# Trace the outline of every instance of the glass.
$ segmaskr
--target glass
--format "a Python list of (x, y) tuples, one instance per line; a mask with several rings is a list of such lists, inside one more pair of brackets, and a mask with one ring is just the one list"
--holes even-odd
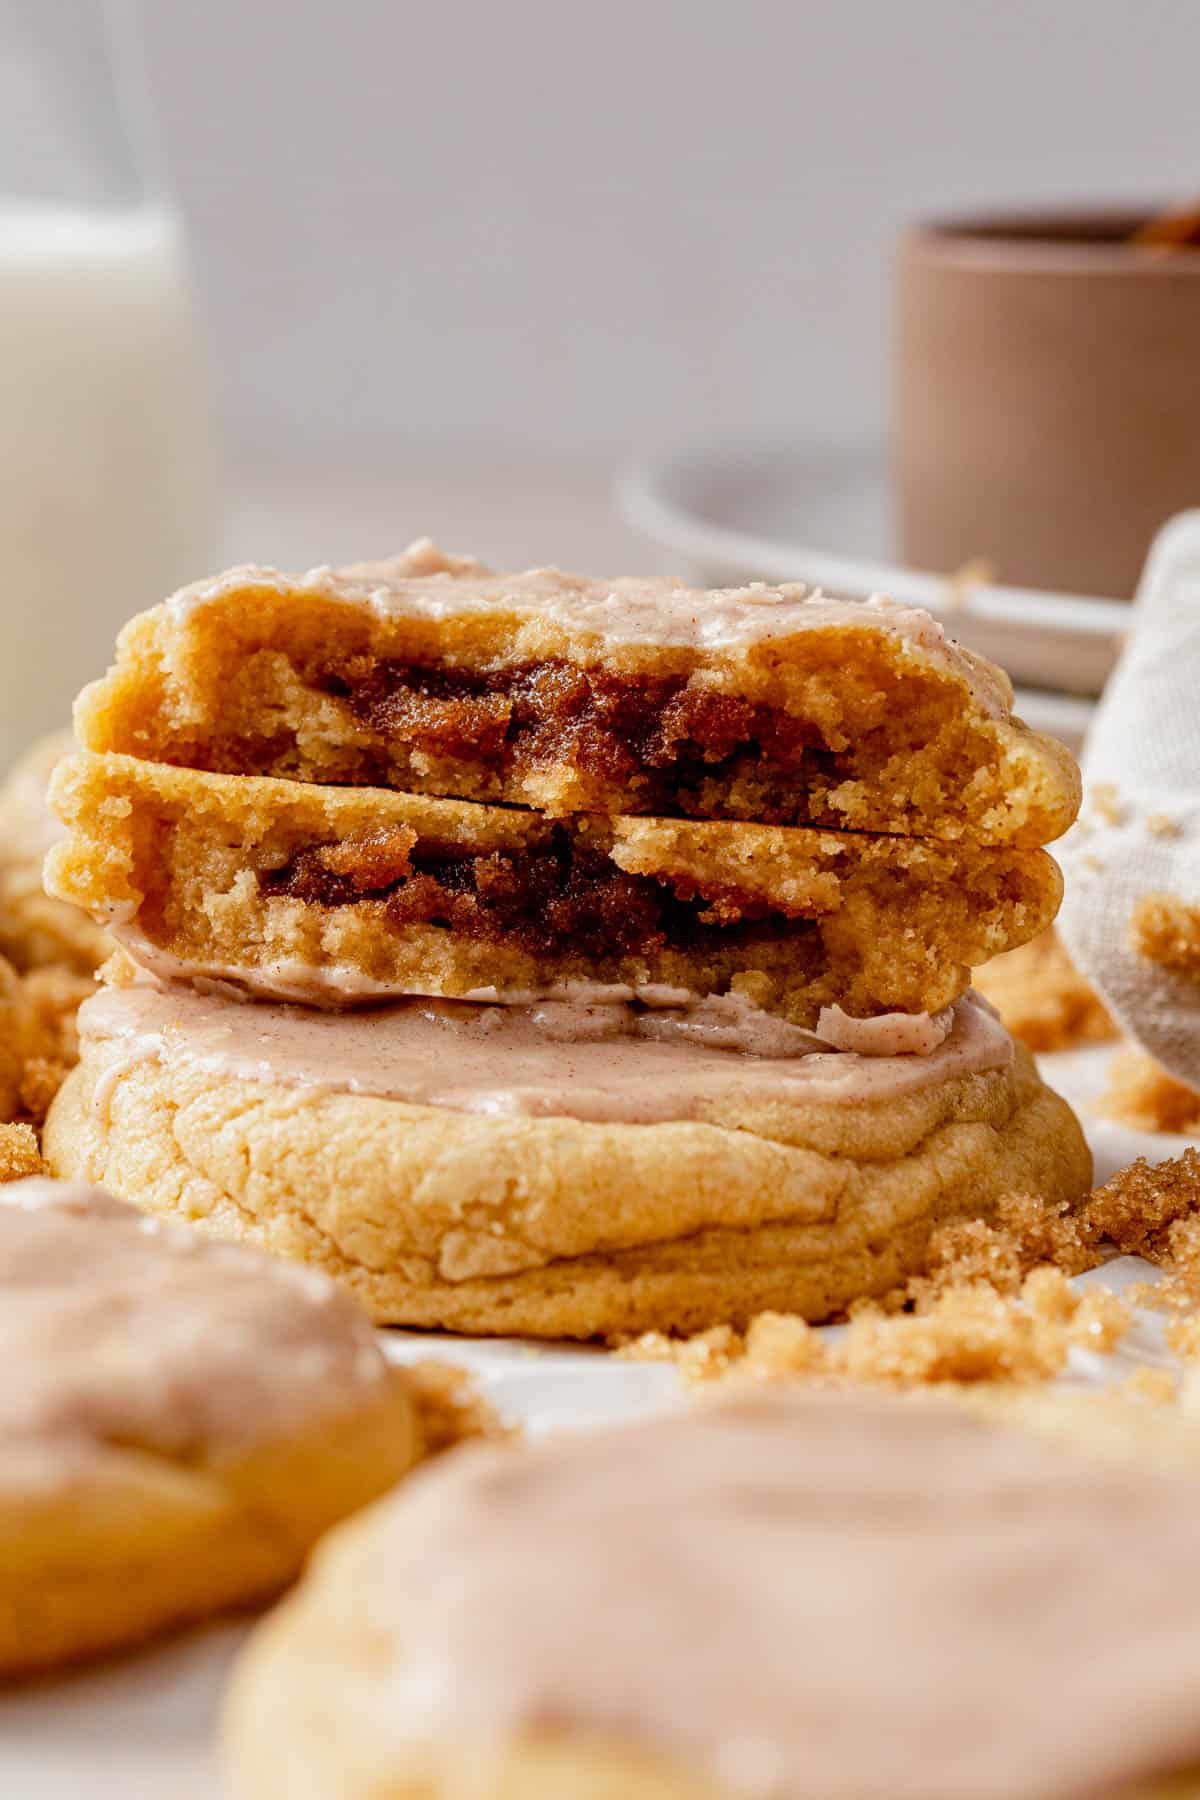
[(0, 766), (37, 734), (67, 724), (74, 693), (108, 665), (122, 620), (208, 568), (212, 554), (213, 501), (210, 423), (205, 363), (191, 297), (181, 226), (165, 189), (150, 125), (133, 15), (124, 7), (93, 0), (0, 0), (0, 701)]

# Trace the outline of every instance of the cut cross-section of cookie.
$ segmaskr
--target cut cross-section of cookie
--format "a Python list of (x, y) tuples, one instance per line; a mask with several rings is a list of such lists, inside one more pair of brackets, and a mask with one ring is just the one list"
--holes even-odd
[(1060, 896), (1059, 871), (1045, 852), (724, 822), (574, 815), (555, 821), (535, 812), (391, 792), (201, 773), (114, 755), (79, 754), (58, 769), (52, 801), (69, 834), (47, 861), (49, 891), (90, 911), (142, 964), (170, 977), (227, 980), (261, 995), (335, 1006), (409, 993), (471, 998), (514, 997), (618, 988), (628, 997), (664, 987), (701, 995), (732, 992), (799, 1025), (816, 1027), (822, 1007), (837, 1005), (858, 1018), (891, 1011), (937, 1013), (966, 989), (970, 967), (1034, 935), (1052, 919)]
[(768, 1307), (823, 1320), (861, 1295), (885, 1292), (922, 1265), (930, 1230), (950, 1216), (986, 1216), (1008, 1191), (1032, 1192), (1053, 1205), (1076, 1202), (1090, 1185), (1090, 1157), (1070, 1108), (1040, 1082), (1030, 1057), (973, 996), (957, 1003), (946, 1040), (928, 1055), (867, 1056), (786, 1043), (759, 1057), (717, 1048), (684, 1019), (649, 1019), (650, 1037), (630, 1009), (607, 1008), (606, 1035), (577, 1018), (565, 1040), (555, 1010), (409, 1002), (343, 1015), (140, 984), (104, 988), (80, 1009), (82, 1062), (57, 1096), (46, 1126), (45, 1153), (55, 1173), (98, 1177), (149, 1210), (313, 1264), (347, 1283), (381, 1323), (556, 1338), (743, 1323)]
[(420, 1455), (419, 1413), (403, 1373), (388, 1366), (365, 1316), (326, 1278), (151, 1219), (102, 1191), (36, 1179), (0, 1187), (0, 1348), (6, 1375), (0, 1403), (0, 1676), (37, 1671), (271, 1596), (295, 1576), (309, 1548), (325, 1529), (388, 1488)]
[(246, 567), (189, 588), (125, 626), (113, 670), (81, 695), (76, 724), (86, 746), (199, 768), (529, 805), (555, 815), (587, 810), (802, 824), (1020, 845), (1046, 844), (1067, 829), (1079, 807), (1079, 776), (1069, 752), (1012, 717), (1012, 688), (1000, 670), (954, 644), (928, 614), (885, 601), (837, 602), (797, 587), (699, 591), (667, 579), (591, 581), (550, 570), (497, 576), (421, 543), (391, 562), (293, 576)]

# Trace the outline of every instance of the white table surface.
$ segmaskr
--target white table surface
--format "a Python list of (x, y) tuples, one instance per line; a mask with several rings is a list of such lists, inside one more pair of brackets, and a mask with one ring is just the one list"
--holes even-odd
[[(6, 1800), (226, 1800), (215, 1742), (220, 1699), (230, 1664), (249, 1626), (220, 1625), (64, 1679), (52, 1680), (0, 1694), (0, 1795)], [(382, 1335), (392, 1355), (403, 1361), (430, 1354), (471, 1367), (488, 1396), (513, 1420), (522, 1420), (532, 1434), (652, 1413), (685, 1399), (670, 1366), (620, 1361), (593, 1349), (391, 1333)], [(1136, 1363), (1169, 1361), (1162, 1344), (1161, 1321), (1144, 1313), (1130, 1337), (1110, 1359), (1075, 1353), (1070, 1377), (1097, 1383), (1123, 1375)], [(1087, 1120), (1100, 1180), (1141, 1154), (1155, 1160), (1179, 1153), (1189, 1140), (1128, 1131), (1107, 1123)], [(1102, 1048), (1041, 1059), (1046, 1077), (1082, 1109), (1101, 1088), (1109, 1049)], [(1080, 1279), (1120, 1286), (1153, 1275), (1147, 1265), (1125, 1258)]]

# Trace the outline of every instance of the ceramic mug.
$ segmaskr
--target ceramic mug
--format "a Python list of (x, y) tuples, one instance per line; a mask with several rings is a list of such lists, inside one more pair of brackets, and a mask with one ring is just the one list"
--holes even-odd
[(1163, 249), (1129, 241), (1147, 215), (1089, 213), (1000, 217), (919, 225), (901, 240), (894, 289), (892, 466), (901, 555), (910, 566), (948, 572), (982, 560), (1004, 584), (1129, 598), (1156, 530), (1171, 514), (1200, 504), (1200, 248)]

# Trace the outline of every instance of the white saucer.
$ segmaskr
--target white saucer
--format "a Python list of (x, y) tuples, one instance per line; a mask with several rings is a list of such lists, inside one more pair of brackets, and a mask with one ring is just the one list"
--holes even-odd
[[(934, 612), (957, 639), (1003, 665), (1017, 681), (1070, 696), (1098, 695), (1118, 653), (1129, 615), (1125, 602), (994, 585), (955, 583), (945, 576), (911, 570), (888, 560), (888, 514), (882, 458), (861, 448), (734, 444), (712, 448), (683, 448), (640, 460), (622, 471), (617, 480), (617, 499), (628, 524), (680, 557), (685, 575), (711, 586), (753, 579), (768, 581), (801, 580), (835, 594), (859, 598), (880, 591)], [(1033, 711), (1022, 694), (1023, 717)]]

